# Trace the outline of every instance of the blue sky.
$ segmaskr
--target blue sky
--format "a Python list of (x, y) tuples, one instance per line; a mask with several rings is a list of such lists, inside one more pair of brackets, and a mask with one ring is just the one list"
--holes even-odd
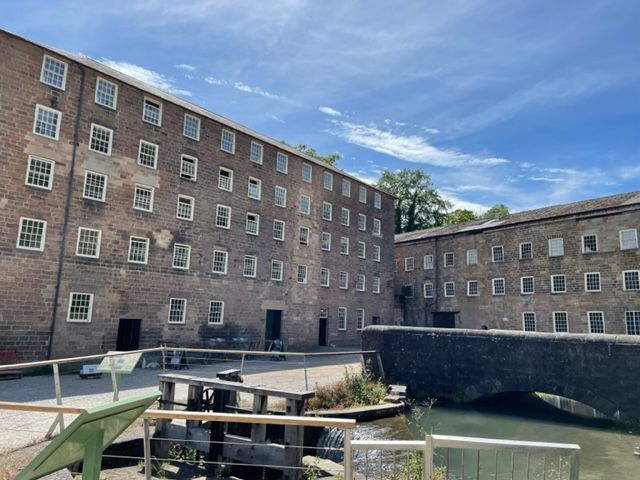
[(282, 0), (254, 1), (226, 0), (67, 1), (3, 0), (0, 27), (44, 44), (86, 55), (137, 76), (193, 102), (279, 140), (310, 145), (322, 153), (341, 152), (340, 168), (373, 182), (383, 169), (419, 168), (430, 174), (437, 188), (457, 206), (477, 210), (502, 202), (516, 211), (640, 188), (640, 0), (595, 1), (502, 0), (308, 1)]

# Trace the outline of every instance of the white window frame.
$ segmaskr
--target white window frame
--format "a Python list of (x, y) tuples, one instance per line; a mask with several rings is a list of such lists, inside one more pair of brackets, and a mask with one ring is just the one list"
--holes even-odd
[[(261, 192), (262, 182), (260, 179), (253, 177), (249, 177), (247, 185), (247, 194), (248, 198), (259, 201), (261, 200)], [(254, 190), (257, 190), (257, 195), (254, 193), (252, 193), (252, 185)]]
[[(445, 252), (444, 255), (444, 267), (447, 268), (454, 268), (455, 264), (455, 256), (454, 252)], [(450, 265), (447, 259), (450, 258), (447, 256), (450, 256), (451, 260), (451, 261)]]
[[(535, 280), (534, 276), (524, 276), (520, 278), (521, 288), (521, 294), (524, 295), (533, 295), (535, 292)], [(526, 292), (524, 287), (525, 283), (525, 279), (531, 279), (531, 284), (532, 288), (530, 292)]]
[(349, 198), (351, 197), (351, 184), (350, 180), (346, 179), (342, 179), (341, 192), (342, 196)]
[[(493, 278), (492, 281), (492, 295), (495, 296), (502, 296), (506, 295), (506, 283), (505, 278), (499, 277), (501, 278)], [(501, 281), (502, 283), (502, 287), (503, 291), (500, 293), (497, 292), (496, 285), (500, 283)]]
[(349, 208), (341, 207), (340, 218), (340, 222), (342, 226), (347, 226), (347, 228), (350, 224), (350, 212)]
[[(172, 297), (169, 299), (168, 320), (168, 324), (185, 324), (186, 322), (187, 299), (179, 297)], [(175, 301), (181, 305), (181, 317), (179, 321), (172, 320), (172, 306), (174, 302)]]
[[(638, 240), (637, 229), (624, 229), (619, 231), (619, 238), (620, 250), (628, 250), (637, 249), (638, 247)], [(624, 247), (623, 242), (623, 233), (627, 233), (629, 232), (633, 232), (634, 245), (629, 247)]]
[(373, 245), (373, 261), (376, 262), (380, 262), (381, 260), (381, 249), (379, 245)]
[[(118, 90), (118, 86), (116, 83), (109, 81), (102, 77), (98, 76), (96, 79), (94, 102), (97, 104), (115, 111), (117, 108)], [(101, 82), (110, 86), (114, 87), (113, 100), (113, 105), (111, 105), (104, 103), (99, 100), (99, 86)]]
[(366, 228), (367, 218), (365, 214), (359, 213), (358, 216), (357, 226), (359, 231), (366, 231)]
[(305, 226), (300, 226), (299, 229), (299, 234), (298, 238), (300, 246), (301, 245), (308, 246), (310, 242), (310, 228)]
[(379, 237), (382, 236), (381, 229), (381, 223), (380, 219), (375, 218), (373, 219), (372, 230), (372, 235)]
[(478, 262), (478, 254), (477, 249), (469, 249), (466, 251), (467, 261), (467, 265), (476, 265)]
[[(606, 329), (604, 312), (602, 311), (588, 311), (587, 314), (587, 321), (590, 335), (591, 334), (604, 334), (606, 333)], [(602, 323), (602, 332), (594, 332), (592, 326), (592, 314), (598, 314), (600, 315), (600, 319), (599, 319)]]
[[(194, 217), (195, 209), (195, 198), (190, 196), (182, 195), (178, 195), (177, 205), (176, 210), (176, 218), (189, 221), (193, 221)], [(189, 200), (190, 206), (190, 214), (188, 217), (180, 216), (180, 199)]]
[[(274, 259), (272, 259), (271, 264), (271, 274), (270, 278), (272, 281), (276, 281), (280, 282), (283, 281), (283, 273), (284, 265), (283, 261)], [(274, 277), (274, 272), (280, 274)], [(275, 268), (273, 267), (277, 266), (277, 269)], [(278, 270), (276, 270), (279, 269), (279, 273)]]
[(358, 192), (358, 194), (359, 202), (365, 204), (367, 203), (367, 192), (366, 188), (362, 185), (359, 185)]
[(374, 197), (374, 208), (379, 209), (381, 209), (381, 195), (379, 192), (375, 192), (373, 193)]
[(363, 292), (367, 291), (366, 290), (366, 275), (364, 274), (359, 273), (357, 274), (356, 275), (356, 291)]
[(303, 264), (299, 264), (298, 266), (297, 264), (296, 275), (296, 279), (298, 284), (307, 284), (308, 282), (308, 266)]
[(379, 276), (373, 276), (372, 279), (372, 293), (375, 294), (380, 294), (381, 288), (381, 280)]
[(332, 237), (331, 233), (327, 232), (322, 232), (321, 235), (321, 250), (326, 251), (331, 251), (331, 237)]
[[(67, 314), (67, 322), (72, 323), (91, 323), (92, 319), (92, 312), (93, 308), (94, 294), (85, 292), (70, 292), (69, 299)], [(77, 295), (88, 296), (89, 303), (87, 311), (87, 315), (86, 319), (71, 319), (71, 311), (73, 303), (74, 296)]]
[[(255, 141), (251, 141), (250, 143), (249, 160), (254, 163), (258, 165), (262, 165), (263, 163), (264, 148), (262, 144)], [(254, 158), (254, 151), (258, 151), (259, 148), (259, 156), (258, 158)]]
[[(134, 190), (133, 203), (132, 208), (135, 210), (147, 212), (153, 212), (155, 188), (147, 185), (135, 184), (134, 186)], [(136, 202), (137, 194), (138, 189), (150, 191), (149, 209), (147, 209), (136, 206)]]
[(348, 256), (349, 254), (349, 238), (347, 237), (340, 237), (340, 254)]
[[(231, 192), (233, 191), (233, 184), (234, 170), (220, 166), (218, 173), (218, 188), (221, 190)], [(220, 180), (224, 178), (228, 178), (229, 188), (224, 188), (224, 184), (225, 180)], [(228, 173), (228, 177), (220, 176), (221, 172)]]
[[(162, 126), (162, 121), (163, 107), (162, 103), (153, 99), (149, 97), (145, 96), (143, 100), (143, 105), (142, 118), (143, 122), (160, 127)], [(148, 104), (152, 107), (158, 107), (158, 119), (157, 123), (149, 119), (145, 118)]]
[[(310, 215), (311, 209), (311, 200), (310, 196), (302, 194), (300, 196), (299, 209), (299, 213), (306, 215)], [(306, 209), (303, 209), (304, 203), (306, 203)], [(306, 202), (303, 202), (303, 199), (306, 199)]]
[[(590, 254), (597, 253), (599, 249), (598, 241), (598, 237), (597, 234), (586, 234), (581, 236), (581, 250), (583, 254)], [(585, 247), (585, 239), (588, 237), (595, 237), (595, 250), (593, 251), (587, 251)]]
[[(555, 274), (550, 276), (550, 292), (554, 294), (562, 294), (567, 292), (567, 286), (566, 275), (562, 274)], [(563, 280), (564, 286), (564, 290), (556, 290), (555, 287), (554, 281), (554, 277), (563, 277), (564, 281)]]
[(413, 271), (415, 266), (415, 261), (414, 257), (405, 257), (404, 262), (404, 269), (406, 272)]
[(330, 287), (330, 270), (324, 267), (320, 269), (320, 286), (323, 287)]
[[(504, 251), (504, 247), (501, 245), (495, 245), (497, 246), (492, 246), (492, 263), (504, 263), (505, 259)], [(500, 257), (502, 258), (498, 258), (497, 253), (498, 252), (500, 252)]]
[[(108, 178), (108, 176), (104, 174), (88, 170), (85, 170), (85, 177), (83, 187), (83, 198), (85, 199), (102, 202), (105, 202)], [(102, 198), (99, 199), (94, 197), (90, 197), (86, 195), (86, 190), (87, 182), (89, 175), (98, 176), (104, 178), (104, 186), (102, 192)]]
[[(231, 227), (231, 214), (232, 210), (230, 206), (228, 206), (221, 204), (216, 204), (216, 216), (215, 223), (216, 227), (225, 229), (229, 230)], [(220, 211), (222, 210), (227, 212), (226, 218), (227, 216), (227, 221), (225, 225), (221, 225), (217, 222), (220, 217)]]
[[(444, 296), (448, 298), (455, 297), (455, 282), (451, 281), (447, 281), (449, 282), (444, 282), (443, 289), (444, 287)], [(451, 294), (448, 294), (448, 287), (451, 287), (451, 291), (449, 293)]]
[[(284, 187), (277, 185), (275, 185), (274, 190), (274, 205), (278, 207), (285, 208), (286, 208), (287, 202), (287, 189)], [(278, 200), (279, 196), (281, 200), (279, 204)], [(280, 196), (279, 194), (278, 192), (280, 192)]]
[[(18, 234), (16, 245), (16, 248), (26, 250), (43, 252), (46, 240), (47, 221), (33, 218), (25, 217), (20, 217), (19, 223)], [(35, 222), (42, 224), (42, 234), (40, 242), (39, 247), (24, 246), (19, 243), (21, 238), (24, 225), (23, 224), (24, 221)]]
[[(244, 255), (243, 264), (243, 268), (242, 273), (244, 278), (257, 278), (257, 266), (258, 260), (256, 255)], [(248, 271), (247, 267), (253, 267)]]
[[(148, 263), (149, 251), (149, 245), (150, 243), (149, 238), (143, 237), (134, 236), (130, 236), (130, 238), (127, 259), (129, 263), (146, 265)], [(144, 261), (134, 260), (131, 259), (132, 249), (132, 245), (135, 240), (140, 243), (144, 243)]]
[[(55, 166), (55, 162), (52, 160), (46, 159), (38, 156), (30, 155), (29, 154), (27, 168), (25, 178), (25, 185), (35, 188), (45, 190), (52, 191)], [(34, 162), (41, 162), (49, 165), (50, 169), (47, 180), (48, 180), (46, 185), (40, 185), (32, 183), (29, 183), (29, 178)], [(34, 172), (33, 174), (44, 175), (39, 173)]]
[[(66, 82), (68, 70), (68, 63), (49, 55), (45, 54), (43, 56), (42, 66), (41, 64), (40, 82), (44, 84), (62, 91), (66, 91)], [(61, 85), (54, 84), (49, 82), (45, 80), (44, 76), (45, 72), (45, 66), (48, 59), (59, 64), (64, 65), (64, 71), (62, 77)]]
[[(222, 129), (221, 131), (220, 150), (227, 153), (234, 155), (236, 146), (236, 134), (231, 131), (226, 129)], [(231, 142), (231, 148), (229, 149), (225, 148), (225, 143)], [(226, 140), (225, 138), (226, 135)]]
[(425, 254), (423, 257), (423, 270), (429, 270), (434, 268), (434, 258), (432, 254)]
[[(325, 201), (323, 201), (322, 206), (322, 219), (326, 221), (332, 221), (332, 215), (333, 207), (332, 203)], [(325, 214), (328, 212), (328, 215)]]
[(365, 324), (365, 310), (362, 308), (357, 308), (356, 311), (356, 331), (360, 331), (364, 330)]
[[(180, 178), (193, 182), (197, 181), (198, 162), (198, 158), (185, 154), (181, 154), (180, 173)], [(186, 164), (189, 165), (189, 161), (191, 161), (193, 165), (193, 174), (191, 177), (187, 176), (184, 167), (186, 159)]]
[[(548, 257), (559, 257), (564, 256), (564, 243), (562, 237), (553, 238), (548, 240)], [(554, 248), (561, 253), (554, 253)], [(559, 247), (558, 249), (557, 242), (559, 242)], [(553, 246), (555, 243), (556, 247)]]
[[(62, 112), (45, 106), (44, 105), (36, 104), (35, 111), (33, 127), (32, 132), (36, 135), (52, 140), (59, 140), (59, 136), (62, 118)], [(39, 110), (43, 110), (55, 114), (57, 119), (55, 129), (55, 135), (52, 137), (36, 131), (36, 127), (38, 122), (38, 114)]]
[(432, 282), (423, 282), (423, 298), (432, 298), (434, 297), (433, 284)]
[[(102, 125), (92, 123), (90, 131), (90, 138), (88, 146), (89, 150), (96, 153), (107, 156), (111, 156), (114, 132), (113, 129), (108, 128)], [(97, 130), (101, 130), (108, 133), (107, 151), (105, 152), (92, 148), (92, 145), (94, 134)]]
[(357, 243), (358, 247), (358, 255), (357, 253), (358, 258), (362, 259), (366, 259), (366, 242), (362, 241), (358, 241)]
[(333, 191), (333, 174), (330, 172), (326, 171), (324, 172), (323, 173), (323, 188), (328, 191)]
[(348, 290), (349, 286), (349, 273), (345, 271), (340, 271), (339, 274), (339, 289), (346, 290)]
[(277, 152), (276, 157), (276, 171), (283, 174), (288, 174), (288, 155), (281, 152)]
[[(215, 249), (213, 250), (212, 265), (212, 273), (216, 274), (223, 275), (227, 274), (228, 270), (228, 260), (229, 258), (228, 251), (224, 250)], [(216, 257), (217, 253), (220, 258), (224, 258), (224, 270), (216, 270)]]
[[(552, 317), (554, 333), (569, 333), (570, 329), (569, 328), (569, 322), (568, 313), (565, 311), (556, 311), (552, 312)], [(558, 318), (557, 318), (560, 314), (564, 314), (564, 319), (566, 322), (566, 326), (567, 330), (565, 331), (561, 330), (560, 332), (558, 329)]]
[[(602, 281), (600, 272), (585, 272), (584, 275), (584, 291), (587, 292), (601, 292), (602, 288)], [(588, 276), (591, 275), (597, 275), (598, 281), (598, 288), (596, 289), (588, 289)]]
[[(101, 230), (97, 229), (93, 229), (85, 227), (79, 227), (78, 230), (75, 255), (80, 257), (97, 259), (100, 257), (101, 237)], [(83, 231), (97, 232), (96, 251), (95, 255), (89, 255), (80, 253), (80, 243), (82, 232)]]
[[(313, 171), (312, 165), (305, 162), (303, 162), (301, 168), (301, 180), (306, 183), (312, 183)], [(304, 172), (309, 172), (307, 173)]]
[[(536, 316), (535, 312), (522, 312), (522, 317), (523, 331), (528, 332), (534, 331), (533, 332), (537, 331), (537, 325)], [(531, 315), (533, 316), (532, 321), (533, 319), (533, 330), (529, 329), (527, 329), (526, 316), (527, 315)]]
[[(208, 325), (224, 325), (224, 308), (225, 302), (220, 300), (211, 300), (209, 303), (209, 308), (207, 320)], [(219, 306), (219, 321), (212, 321), (213, 314), (215, 313), (214, 306)]]
[[(640, 335), (640, 311), (625, 311), (624, 321), (625, 323), (625, 330), (627, 335)], [(629, 327), (631, 323), (633, 323), (633, 333)]]
[[(273, 224), (273, 239), (279, 241), (284, 241), (285, 239), (285, 234), (286, 222), (278, 219), (274, 219)], [(282, 225), (282, 232), (281, 230), (282, 236), (280, 237), (276, 237), (277, 228), (276, 230), (276, 224), (278, 225)]]
[[(172, 268), (180, 270), (189, 270), (190, 266), (191, 246), (186, 244), (174, 243), (174, 247), (172, 261)], [(186, 250), (186, 266), (176, 265), (177, 252), (180, 248)]]
[[(519, 259), (522, 260), (528, 260), (533, 259), (533, 251), (532, 242), (523, 242), (519, 244)], [(529, 247), (530, 257), (524, 257), (523, 254), (523, 246), (526, 246), (524, 245), (529, 245)]]
[(346, 313), (348, 312), (346, 307), (338, 307), (338, 330), (341, 331), (346, 331), (347, 329), (348, 314)]
[[(153, 169), (157, 169), (158, 159), (159, 145), (140, 139), (137, 160), (138, 165), (148, 168)], [(141, 158), (143, 145), (150, 146), (154, 148), (154, 154), (153, 165), (149, 165), (142, 163)]]
[(640, 286), (640, 270), (625, 270), (622, 272), (622, 276), (623, 290), (626, 291), (639, 291), (640, 287), (638, 288), (628, 288), (626, 274), (635, 274), (637, 277), (637, 281)]
[[(479, 284), (477, 280), (468, 280), (467, 283), (467, 296), (472, 297), (479, 296)], [(471, 293), (471, 284), (475, 284), (476, 289), (476, 293)]]
[[(260, 220), (260, 215), (252, 212), (246, 212), (245, 233), (250, 234), (248, 235), (258, 236), (259, 234)], [(250, 227), (250, 221), (249, 216), (254, 216), (255, 219), (252, 221), (255, 225), (255, 232), (250, 230), (249, 225)]]
[[(185, 113), (183, 121), (183, 136), (192, 140), (199, 141), (200, 139), (201, 121), (199, 117)], [(196, 135), (194, 136), (188, 134), (187, 129), (187, 119), (194, 120), (197, 126), (196, 131)]]

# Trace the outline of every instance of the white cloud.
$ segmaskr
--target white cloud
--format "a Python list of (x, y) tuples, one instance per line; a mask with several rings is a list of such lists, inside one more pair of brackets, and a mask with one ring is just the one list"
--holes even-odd
[(441, 131), (435, 128), (431, 128), (425, 127), (423, 129), (426, 133), (431, 134), (439, 134), (440, 132)]
[(530, 179), (528, 180), (539, 182), (546, 182), (550, 183), (559, 182), (564, 182), (565, 180), (564, 178), (554, 177), (548, 177), (532, 176), (527, 178)]
[(378, 179), (378, 177), (374, 177), (367, 173), (362, 171), (353, 172), (347, 171), (347, 173), (355, 177), (361, 181), (369, 185), (372, 185), (376, 183)]
[(175, 68), (192, 72), (196, 70), (196, 67), (193, 66), (188, 64), (178, 64), (173, 66), (175, 67)]
[(491, 208), (479, 203), (463, 200), (449, 193), (441, 193), (443, 198), (451, 202), (453, 206), (453, 209), (464, 209), (469, 210), (475, 213), (483, 213)]
[(416, 163), (420, 163), (443, 167), (470, 166), (493, 166), (508, 163), (505, 159), (493, 157), (482, 157), (464, 153), (451, 149), (442, 149), (429, 144), (425, 138), (417, 135), (407, 135), (397, 134), (387, 130), (382, 130), (372, 124), (366, 125), (336, 120), (332, 120), (334, 127), (330, 132), (352, 144), (392, 156), (396, 158)]
[(172, 94), (186, 96), (192, 96), (191, 92), (187, 90), (181, 89), (175, 86), (175, 81), (158, 72), (144, 68), (138, 65), (120, 61), (116, 61), (108, 59), (103, 59), (102, 63), (111, 68), (125, 74)]
[(635, 166), (627, 166), (620, 168), (619, 175), (622, 179), (627, 180), (636, 179), (640, 179), (640, 165)]
[(327, 115), (331, 116), (338, 117), (342, 116), (342, 113), (339, 111), (327, 106), (322, 106), (318, 108), (319, 111)]
[(280, 95), (274, 94), (264, 90), (259, 87), (250, 86), (240, 82), (231, 82), (213, 77), (214, 76), (207, 76), (204, 81), (212, 85), (230, 87), (239, 91), (250, 93), (262, 96), (267, 98), (281, 100), (286, 100), (286, 98)]

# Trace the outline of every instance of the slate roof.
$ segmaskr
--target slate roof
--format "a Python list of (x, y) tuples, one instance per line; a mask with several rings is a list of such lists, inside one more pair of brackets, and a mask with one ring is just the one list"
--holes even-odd
[(488, 220), (482, 219), (454, 225), (450, 225), (395, 235), (395, 243), (403, 243), (418, 240), (458, 234), (481, 231), (524, 223), (547, 220), (555, 218), (602, 211), (630, 206), (640, 207), (640, 191), (613, 195), (576, 202), (552, 206), (509, 214), (496, 219)]

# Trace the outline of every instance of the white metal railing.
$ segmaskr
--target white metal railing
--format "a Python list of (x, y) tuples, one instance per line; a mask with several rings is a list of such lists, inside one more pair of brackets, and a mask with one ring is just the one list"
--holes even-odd
[[(406, 478), (410, 480), (462, 480), (470, 478), (477, 480), (486, 479), (499, 480), (547, 480), (556, 479), (579, 480), (579, 446), (575, 444), (567, 444), (439, 435), (426, 435), (425, 441), (351, 441), (351, 447), (354, 452), (354, 469), (363, 474), (366, 479), (393, 479)], [(353, 479), (347, 471), (344, 478)]]

